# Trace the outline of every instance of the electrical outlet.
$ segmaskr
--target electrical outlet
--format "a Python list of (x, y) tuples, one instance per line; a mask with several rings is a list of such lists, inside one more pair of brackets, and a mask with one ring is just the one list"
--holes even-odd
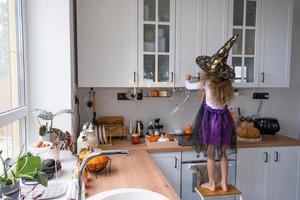
[(268, 95), (270, 94), (268, 93), (253, 93), (253, 99), (269, 99)]
[(119, 100), (131, 100), (129, 99), (128, 99), (127, 95), (125, 94), (127, 93), (117, 93), (117, 99)]

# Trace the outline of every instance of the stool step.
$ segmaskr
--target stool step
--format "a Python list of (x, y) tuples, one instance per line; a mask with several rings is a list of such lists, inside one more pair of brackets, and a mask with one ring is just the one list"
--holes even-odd
[(217, 187), (215, 191), (214, 192), (204, 188), (200, 186), (195, 187), (196, 192), (203, 198), (208, 197), (213, 197), (230, 196), (241, 196), (242, 193), (234, 186), (232, 185), (228, 185), (228, 190), (229, 191), (225, 192), (220, 188), (222, 187)]

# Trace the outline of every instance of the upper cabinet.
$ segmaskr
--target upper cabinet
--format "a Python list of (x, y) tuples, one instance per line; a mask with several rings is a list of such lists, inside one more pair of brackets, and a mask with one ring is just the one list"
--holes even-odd
[(234, 0), (230, 1), (229, 30), (232, 35), (240, 35), (232, 48), (230, 62), (235, 71), (236, 75), (234, 82), (236, 86), (254, 87), (258, 87), (259, 58), (259, 47), (258, 49), (260, 38), (260, 13), (261, 1), (257, 0)]
[(185, 74), (191, 74), (196, 75), (200, 70), (195, 61), (196, 57), (200, 55), (212, 55), (234, 34), (238, 34), (239, 38), (234, 45), (228, 59), (228, 64), (234, 67), (236, 77), (233, 81), (235, 87), (289, 87), (293, 0), (88, 0), (77, 0), (77, 30), (78, 52), (78, 87), (184, 87)]
[(136, 86), (137, 82), (137, 0), (77, 0), (77, 35), (78, 57), (78, 87), (131, 87)]
[(235, 87), (289, 87), (290, 67), (290, 56), (292, 24), (292, 0), (283, 1), (281, 0), (230, 0), (229, 5), (229, 18), (228, 23), (229, 31), (229, 35), (238, 34), (239, 37), (232, 49), (231, 55), (229, 62), (234, 68), (236, 75), (234, 82)]
[(261, 31), (261, 42), (260, 47), (261, 51), (260, 64), (260, 74), (259, 87), (289, 87), (290, 81), (291, 48), (292, 27), (293, 9), (293, 0), (263, 0), (262, 3)]
[(199, 72), (201, 72), (195, 61), (199, 55), (212, 55), (227, 41), (228, 33), (228, 12), (229, 0), (176, 0), (176, 67), (175, 78), (177, 87), (184, 87), (185, 74), (191, 74), (195, 75)]
[(175, 82), (174, 78), (175, 74), (174, 75), (175, 43), (175, 0), (143, 0), (138, 2), (138, 72), (139, 70), (138, 83), (138, 87), (173, 87)]

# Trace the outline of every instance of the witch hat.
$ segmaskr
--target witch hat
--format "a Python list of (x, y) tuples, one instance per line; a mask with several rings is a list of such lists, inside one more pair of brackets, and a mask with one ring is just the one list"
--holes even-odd
[(234, 43), (237, 39), (239, 35), (235, 35), (228, 40), (223, 47), (220, 48), (217, 53), (210, 57), (211, 56), (200, 56), (196, 58), (196, 62), (201, 69), (210, 75), (212, 75), (220, 79), (224, 79), (226, 80), (231, 79), (235, 77), (235, 73), (233, 69), (233, 68), (226, 64), (229, 52)]

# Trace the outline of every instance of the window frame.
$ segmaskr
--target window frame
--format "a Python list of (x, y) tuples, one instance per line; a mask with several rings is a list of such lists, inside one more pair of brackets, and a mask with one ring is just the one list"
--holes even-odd
[(16, 11), (15, 11), (17, 35), (18, 51), (17, 53), (19, 57), (18, 60), (20, 68), (20, 72), (19, 72), (21, 83), (22, 91), (23, 105), (19, 107), (8, 110), (4, 112), (0, 113), (0, 127), (3, 127), (12, 123), (16, 121), (24, 119), (24, 123), (22, 123), (23, 126), (20, 133), (20, 144), (24, 145), (26, 150), (27, 144), (26, 134), (28, 131), (28, 119), (29, 115), (28, 102), (28, 72), (27, 67), (25, 63), (25, 46), (24, 23), (23, 0), (15, 0), (15, 5)]

